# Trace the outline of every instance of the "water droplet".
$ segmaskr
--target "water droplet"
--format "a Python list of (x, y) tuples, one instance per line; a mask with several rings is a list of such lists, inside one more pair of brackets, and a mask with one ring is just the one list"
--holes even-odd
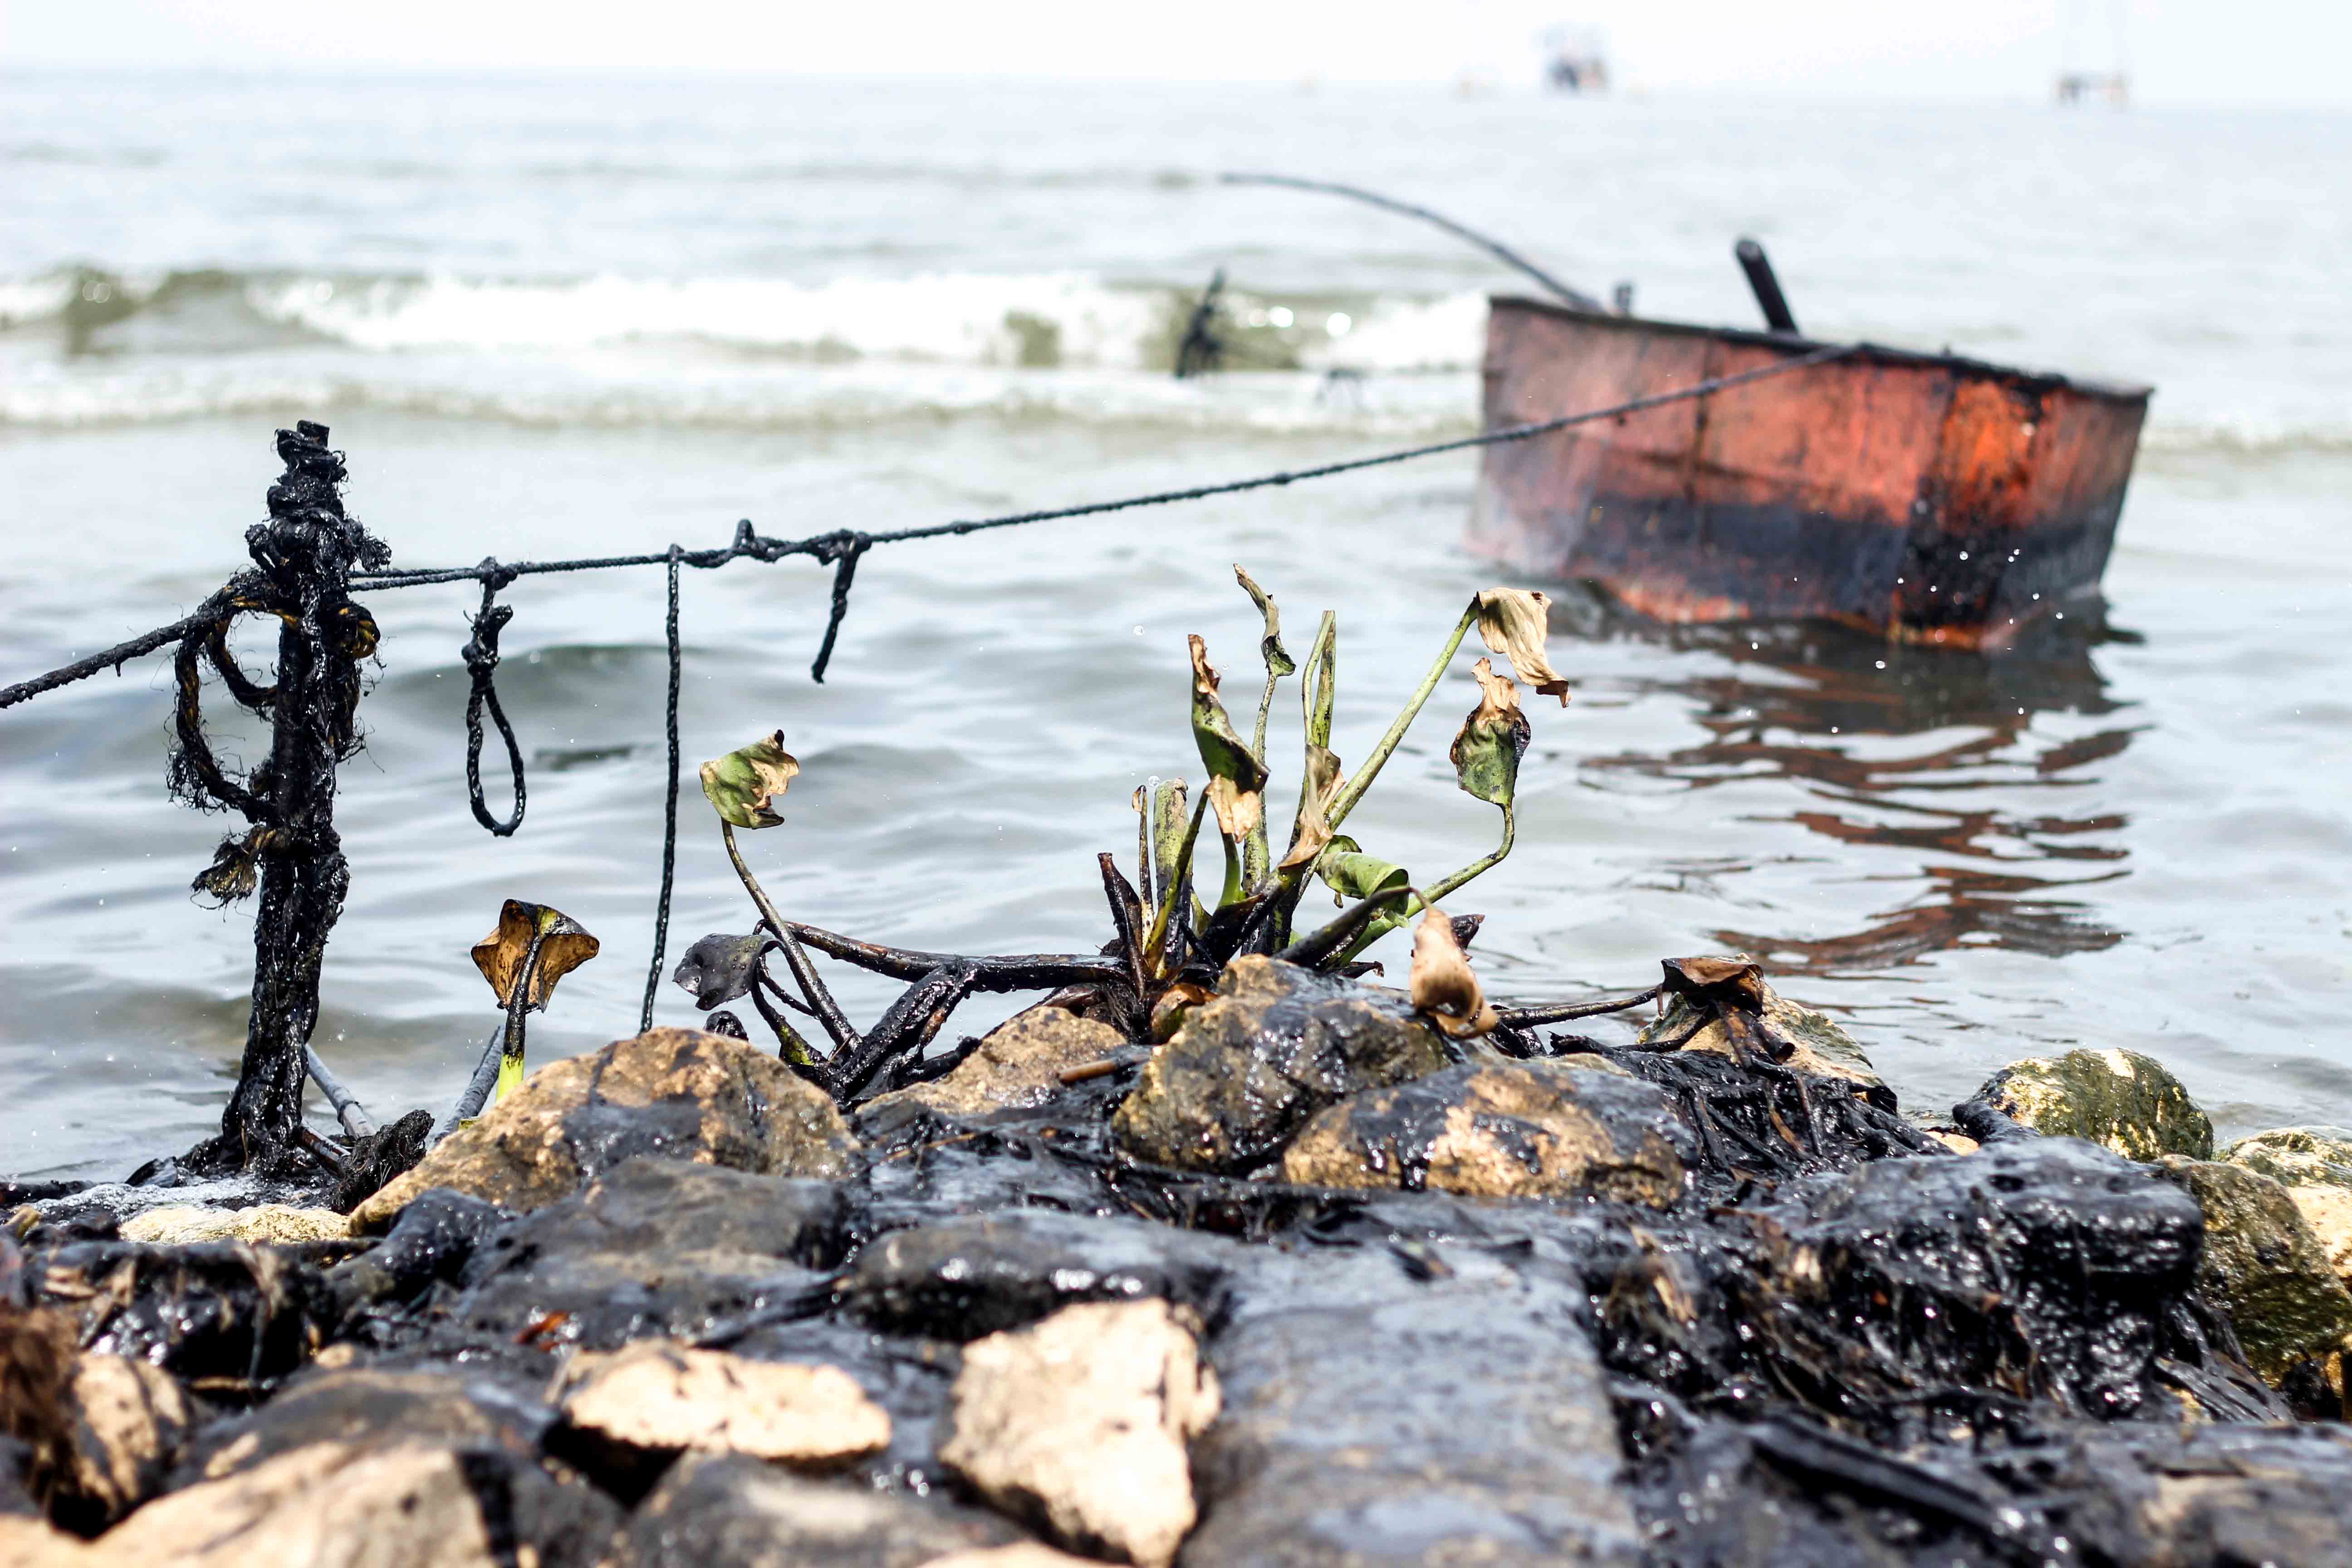
[(1885, 669), (1887, 665), (1885, 660), (1882, 659), (1874, 661), (1875, 668), (1880, 670)]

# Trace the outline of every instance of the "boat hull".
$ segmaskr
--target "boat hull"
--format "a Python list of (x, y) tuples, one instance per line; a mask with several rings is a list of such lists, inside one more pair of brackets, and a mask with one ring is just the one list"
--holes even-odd
[[(2148, 390), (2109, 388), (1966, 360), (1865, 346), (1845, 358), (1636, 414), (1485, 448), (1467, 543), (1475, 551), (1532, 576), (1591, 581), (1635, 611), (1670, 623), (1820, 616), (1912, 642), (1999, 647), (2034, 620), (2096, 590), (2111, 548), (2149, 396)], [(1641, 321), (1504, 296), (1491, 301), (1483, 400), (1487, 430), (1537, 423), (1769, 365), (1822, 346), (1794, 338)]]

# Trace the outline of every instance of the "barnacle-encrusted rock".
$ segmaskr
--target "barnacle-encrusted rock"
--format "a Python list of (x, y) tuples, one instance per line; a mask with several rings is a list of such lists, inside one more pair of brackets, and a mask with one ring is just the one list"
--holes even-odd
[(2251, 1364), (2274, 1387), (2298, 1361), (2352, 1349), (2352, 1298), (2286, 1187), (2267, 1176), (2236, 1164), (2166, 1156), (2158, 1163), (2168, 1177), (2194, 1195), (2205, 1215), (2205, 1244), (2200, 1280), (2207, 1297), (2228, 1312)]
[(2075, 1049), (2058, 1057), (2028, 1058), (2010, 1064), (1987, 1081), (1970, 1100), (2043, 1135), (2083, 1137), (2131, 1159), (2147, 1162), (2170, 1153), (2210, 1162), (2214, 1152), (2210, 1121), (2175, 1076), (2154, 1058), (2111, 1047), (2101, 1051)]
[(1219, 978), (1216, 996), (1190, 1013), (1177, 1035), (1155, 1052), (1113, 1121), (1116, 1139), (1130, 1152), (1159, 1164), (1213, 1171), (1240, 1170), (1271, 1157), (1307, 1117), (1351, 1093), (1405, 1081), (1444, 1068), (1447, 1058), (1436, 1033), (1416, 1018), (1403, 1000), (1254, 954), (1236, 959)]
[(663, 1341), (647, 1341), (615, 1352), (582, 1354), (567, 1368), (560, 1393), (562, 1420), (572, 1435), (601, 1446), (667, 1458), (688, 1449), (740, 1452), (799, 1468), (828, 1468), (878, 1451), (890, 1444), (891, 1420), (846, 1373), (833, 1366), (754, 1361), (719, 1351), (691, 1348)]
[(1192, 1324), (1161, 1300), (1073, 1305), (1024, 1331), (990, 1335), (966, 1346), (952, 1395), (950, 1434), (940, 1459), (982, 1497), (1078, 1552), (1152, 1568), (1167, 1568), (1196, 1517), (1186, 1446), (1214, 1421), (1220, 1403), (1216, 1378), (1200, 1359)]
[[(1861, 1092), (1893, 1108), (1892, 1095), (1859, 1045), (1826, 1014), (1787, 1000), (1759, 979), (1757, 983), (1764, 1002), (1762, 1019), (1772, 1034), (1794, 1047), (1783, 1065), (1795, 1071), (1849, 1081)], [(1660, 1016), (1642, 1029), (1640, 1039), (1644, 1044), (1674, 1039), (1689, 1032), (1696, 1018), (1688, 1002), (1678, 994), (1670, 1000)], [(1724, 1025), (1714, 1021), (1697, 1032), (1681, 1048), (1733, 1055)]]
[(2222, 1152), (2222, 1161), (2272, 1178), (2283, 1184), (2326, 1251), (2338, 1278), (2352, 1287), (2352, 1131), (2330, 1127), (2273, 1129), (2240, 1141)]
[(1097, 1061), (1123, 1048), (1128, 1043), (1118, 1031), (1099, 1020), (1085, 1018), (1059, 1007), (1034, 1007), (1013, 1016), (984, 1037), (974, 1053), (940, 1079), (874, 1097), (865, 1107), (870, 1110), (902, 1102), (912, 1102), (950, 1116), (972, 1116), (1006, 1109), (1030, 1109), (1043, 1105), (1065, 1089), (1060, 1076), (1065, 1070)]
[(584, 1056), (544, 1066), (473, 1124), (452, 1134), (415, 1166), (362, 1204), (352, 1215), (354, 1233), (379, 1232), (416, 1194), (439, 1186), (467, 1193), (512, 1209), (531, 1210), (572, 1194), (587, 1180), (636, 1154), (657, 1154), (763, 1173), (839, 1178), (851, 1171), (857, 1145), (830, 1099), (771, 1056), (740, 1040), (691, 1030), (660, 1027)]
[(1293, 1183), (1343, 1187), (1427, 1188), (1498, 1197), (1601, 1198), (1665, 1207), (1683, 1189), (1684, 1165), (1665, 1131), (1681, 1128), (1664, 1095), (1654, 1088), (1611, 1071), (1581, 1070), (1568, 1061), (1480, 1061), (1456, 1066), (1404, 1084), (1361, 1092), (1317, 1114), (1283, 1155), (1283, 1176)]
[(240, 1209), (211, 1209), (185, 1206), (152, 1208), (121, 1221), (119, 1232), (125, 1240), (161, 1244), (181, 1244), (220, 1241), (296, 1242), (340, 1237), (350, 1235), (350, 1219), (332, 1209), (299, 1207), (279, 1204), (264, 1204)]

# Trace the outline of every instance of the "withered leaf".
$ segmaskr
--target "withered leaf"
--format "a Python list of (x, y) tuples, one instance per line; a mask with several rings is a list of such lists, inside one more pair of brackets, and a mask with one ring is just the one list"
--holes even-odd
[(1278, 868), (1287, 871), (1314, 863), (1332, 839), (1334, 834), (1327, 816), (1344, 782), (1339, 759), (1331, 751), (1310, 741), (1306, 745), (1306, 777), (1292, 843)]
[(1481, 591), (1477, 597), (1479, 631), (1488, 650), (1504, 655), (1517, 676), (1543, 695), (1559, 697), (1563, 707), (1569, 701), (1569, 683), (1549, 666), (1547, 656), (1549, 596), (1540, 592), (1497, 587)]
[(1281, 645), (1278, 606), (1242, 566), (1236, 563), (1234, 568), (1236, 580), (1253, 600), (1264, 618), (1264, 630), (1261, 642), (1261, 656), (1268, 669), (1276, 676), (1286, 677), (1296, 672), (1297, 665)]
[(1461, 789), (1479, 799), (1507, 808), (1513, 804), (1517, 770), (1531, 736), (1530, 723), (1518, 705), (1517, 687), (1509, 679), (1495, 675), (1489, 659), (1479, 658), (1473, 670), (1482, 690), (1481, 702), (1465, 719), (1449, 751)]
[(707, 1012), (751, 994), (760, 955), (775, 939), (763, 931), (746, 935), (712, 932), (689, 946), (672, 973), (672, 982), (695, 994), (698, 1009)]
[(1433, 905), (1428, 909), (1415, 927), (1409, 983), (1412, 1004), (1451, 1037), (1461, 1038), (1490, 1032), (1499, 1021), (1495, 1009), (1488, 1004), (1448, 917)]
[(1192, 724), (1198, 751), (1211, 776), (1207, 790), (1211, 808), (1216, 815), (1221, 831), (1228, 839), (1240, 840), (1255, 829), (1263, 814), (1262, 792), (1268, 777), (1266, 771), (1235, 731), (1218, 697), (1220, 676), (1207, 662), (1203, 640), (1196, 635), (1187, 637), (1192, 669)]
[(520, 973), (535, 937), (544, 933), (526, 1002), (527, 1008), (543, 1008), (560, 978), (598, 954), (601, 942), (577, 922), (552, 908), (509, 899), (503, 903), (498, 927), (471, 949), (474, 961), (503, 1008), (509, 1005)]
[(797, 760), (784, 751), (782, 730), (700, 766), (702, 790), (722, 820), (740, 828), (764, 828), (780, 825), (782, 819), (773, 807), (801, 769)]

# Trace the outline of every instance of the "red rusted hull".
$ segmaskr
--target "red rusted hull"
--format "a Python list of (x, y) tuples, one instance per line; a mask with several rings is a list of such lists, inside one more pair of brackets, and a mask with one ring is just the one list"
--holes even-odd
[[(1867, 347), (1844, 359), (1610, 421), (1486, 448), (1468, 542), (1473, 550), (1537, 576), (1594, 581), (1633, 609), (1669, 622), (1822, 616), (1911, 641), (1998, 647), (2031, 621), (2096, 589), (2109, 553), (2149, 395), (2147, 389), (2111, 389), (1955, 358)], [(1484, 412), (1487, 429), (1542, 421), (1769, 364), (1820, 346), (1801, 340), (1588, 313), (1540, 301), (1499, 297), (1491, 301)]]

